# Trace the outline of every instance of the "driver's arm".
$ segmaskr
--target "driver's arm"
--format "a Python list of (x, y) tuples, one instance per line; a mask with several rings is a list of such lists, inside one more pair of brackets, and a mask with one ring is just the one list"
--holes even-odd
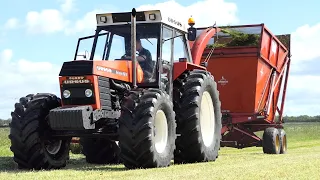
[[(141, 56), (136, 56), (137, 61), (141, 62), (146, 60), (146, 56), (144, 55), (139, 55)], [(125, 58), (131, 58), (131, 56), (125, 56)]]
[(139, 55), (141, 56), (137, 56), (137, 60), (141, 62), (146, 60), (147, 56), (146, 58), (146, 55)]
[(144, 49), (144, 50), (138, 57), (137, 55), (137, 59), (140, 63), (141, 62), (145, 61), (150, 60), (151, 62), (152, 58), (150, 51), (146, 49)]

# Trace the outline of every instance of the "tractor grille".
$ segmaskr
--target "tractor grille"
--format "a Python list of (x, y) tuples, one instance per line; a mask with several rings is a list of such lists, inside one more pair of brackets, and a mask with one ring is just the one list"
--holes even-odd
[(109, 78), (99, 76), (98, 78), (98, 82), (99, 92), (100, 98), (101, 108), (105, 110), (112, 110), (111, 97), (110, 89), (110, 85)]
[(62, 92), (67, 89), (68, 90), (72, 93), (71, 94), (69, 98), (65, 98), (62, 96), (63, 97), (62, 100), (64, 105), (84, 105), (95, 104), (95, 94), (93, 94), (93, 96), (89, 98), (85, 96), (85, 91), (86, 89), (90, 89), (93, 90), (93, 84), (89, 83), (91, 84), (80, 84), (82, 85), (77, 84), (63, 85), (61, 89), (61, 93)]

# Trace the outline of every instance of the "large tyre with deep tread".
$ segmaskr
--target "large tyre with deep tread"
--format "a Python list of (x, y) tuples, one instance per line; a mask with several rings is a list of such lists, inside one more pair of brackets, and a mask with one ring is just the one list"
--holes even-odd
[(280, 133), (277, 129), (273, 127), (269, 127), (264, 130), (262, 141), (263, 152), (267, 154), (280, 154), (280, 137)]
[(96, 164), (119, 164), (119, 157), (120, 149), (118, 145), (113, 141), (109, 140), (105, 138), (99, 138), (81, 137), (80, 139), (80, 143), (83, 149), (82, 150), (83, 153), (86, 157), (86, 161), (87, 163)]
[(128, 94), (122, 104), (122, 114), (119, 121), (120, 122), (119, 133), (119, 144), (121, 151), (120, 155), (122, 163), (129, 169), (140, 168), (146, 168), (165, 167), (169, 166), (172, 159), (175, 146), (176, 132), (175, 114), (173, 111), (173, 105), (168, 95), (162, 91), (157, 89), (147, 89), (149, 90), (137, 91), (133, 91)]
[(41, 169), (58, 169), (66, 166), (66, 163), (69, 158), (69, 154), (70, 138), (58, 139), (50, 139), (46, 138), (45, 133), (50, 133), (50, 130), (47, 117), (50, 110), (60, 106), (60, 99), (51, 94), (37, 94), (35, 95), (29, 95), (20, 99), (20, 102), (15, 104), (15, 110), (11, 113), (12, 121), (10, 124), (10, 133), (9, 138), (11, 142), (11, 146), (10, 148), (14, 155), (13, 159), (18, 164), (19, 168), (40, 170)]
[(219, 93), (217, 89), (217, 85), (213, 77), (209, 72), (201, 70), (193, 70), (193, 71), (183, 74), (174, 82), (174, 108), (176, 113), (177, 131), (176, 149), (174, 155), (174, 159), (175, 163), (189, 163), (202, 162), (215, 161), (218, 156), (218, 152), (220, 148), (221, 134), (221, 130), (222, 126), (221, 121), (222, 114), (221, 113), (221, 103), (219, 99)]

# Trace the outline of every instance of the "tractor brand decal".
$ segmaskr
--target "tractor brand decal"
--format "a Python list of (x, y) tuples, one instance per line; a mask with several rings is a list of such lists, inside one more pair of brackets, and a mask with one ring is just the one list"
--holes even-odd
[(110, 73), (112, 73), (112, 69), (104, 67), (98, 66), (96, 66), (98, 71), (102, 71)]
[(228, 82), (223, 76), (222, 77), (222, 78), (217, 82), (223, 86), (227, 84)]
[(182, 27), (182, 23), (172, 18), (168, 17), (168, 20), (169, 22), (174, 24), (180, 27)]
[(97, 70), (100, 71), (111, 73), (116, 74), (122, 76), (128, 76), (128, 73), (126, 72), (120, 71), (113, 69), (105, 67), (100, 66), (96, 66)]
[(63, 81), (63, 84), (81, 84), (90, 83), (90, 80), (87, 79), (83, 76), (75, 76), (71, 77), (67, 77), (67, 79)]

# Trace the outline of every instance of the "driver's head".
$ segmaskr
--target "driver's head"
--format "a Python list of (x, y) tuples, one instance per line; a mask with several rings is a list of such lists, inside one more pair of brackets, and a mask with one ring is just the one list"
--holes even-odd
[(139, 51), (142, 47), (140, 38), (137, 38), (136, 41), (136, 50)]

